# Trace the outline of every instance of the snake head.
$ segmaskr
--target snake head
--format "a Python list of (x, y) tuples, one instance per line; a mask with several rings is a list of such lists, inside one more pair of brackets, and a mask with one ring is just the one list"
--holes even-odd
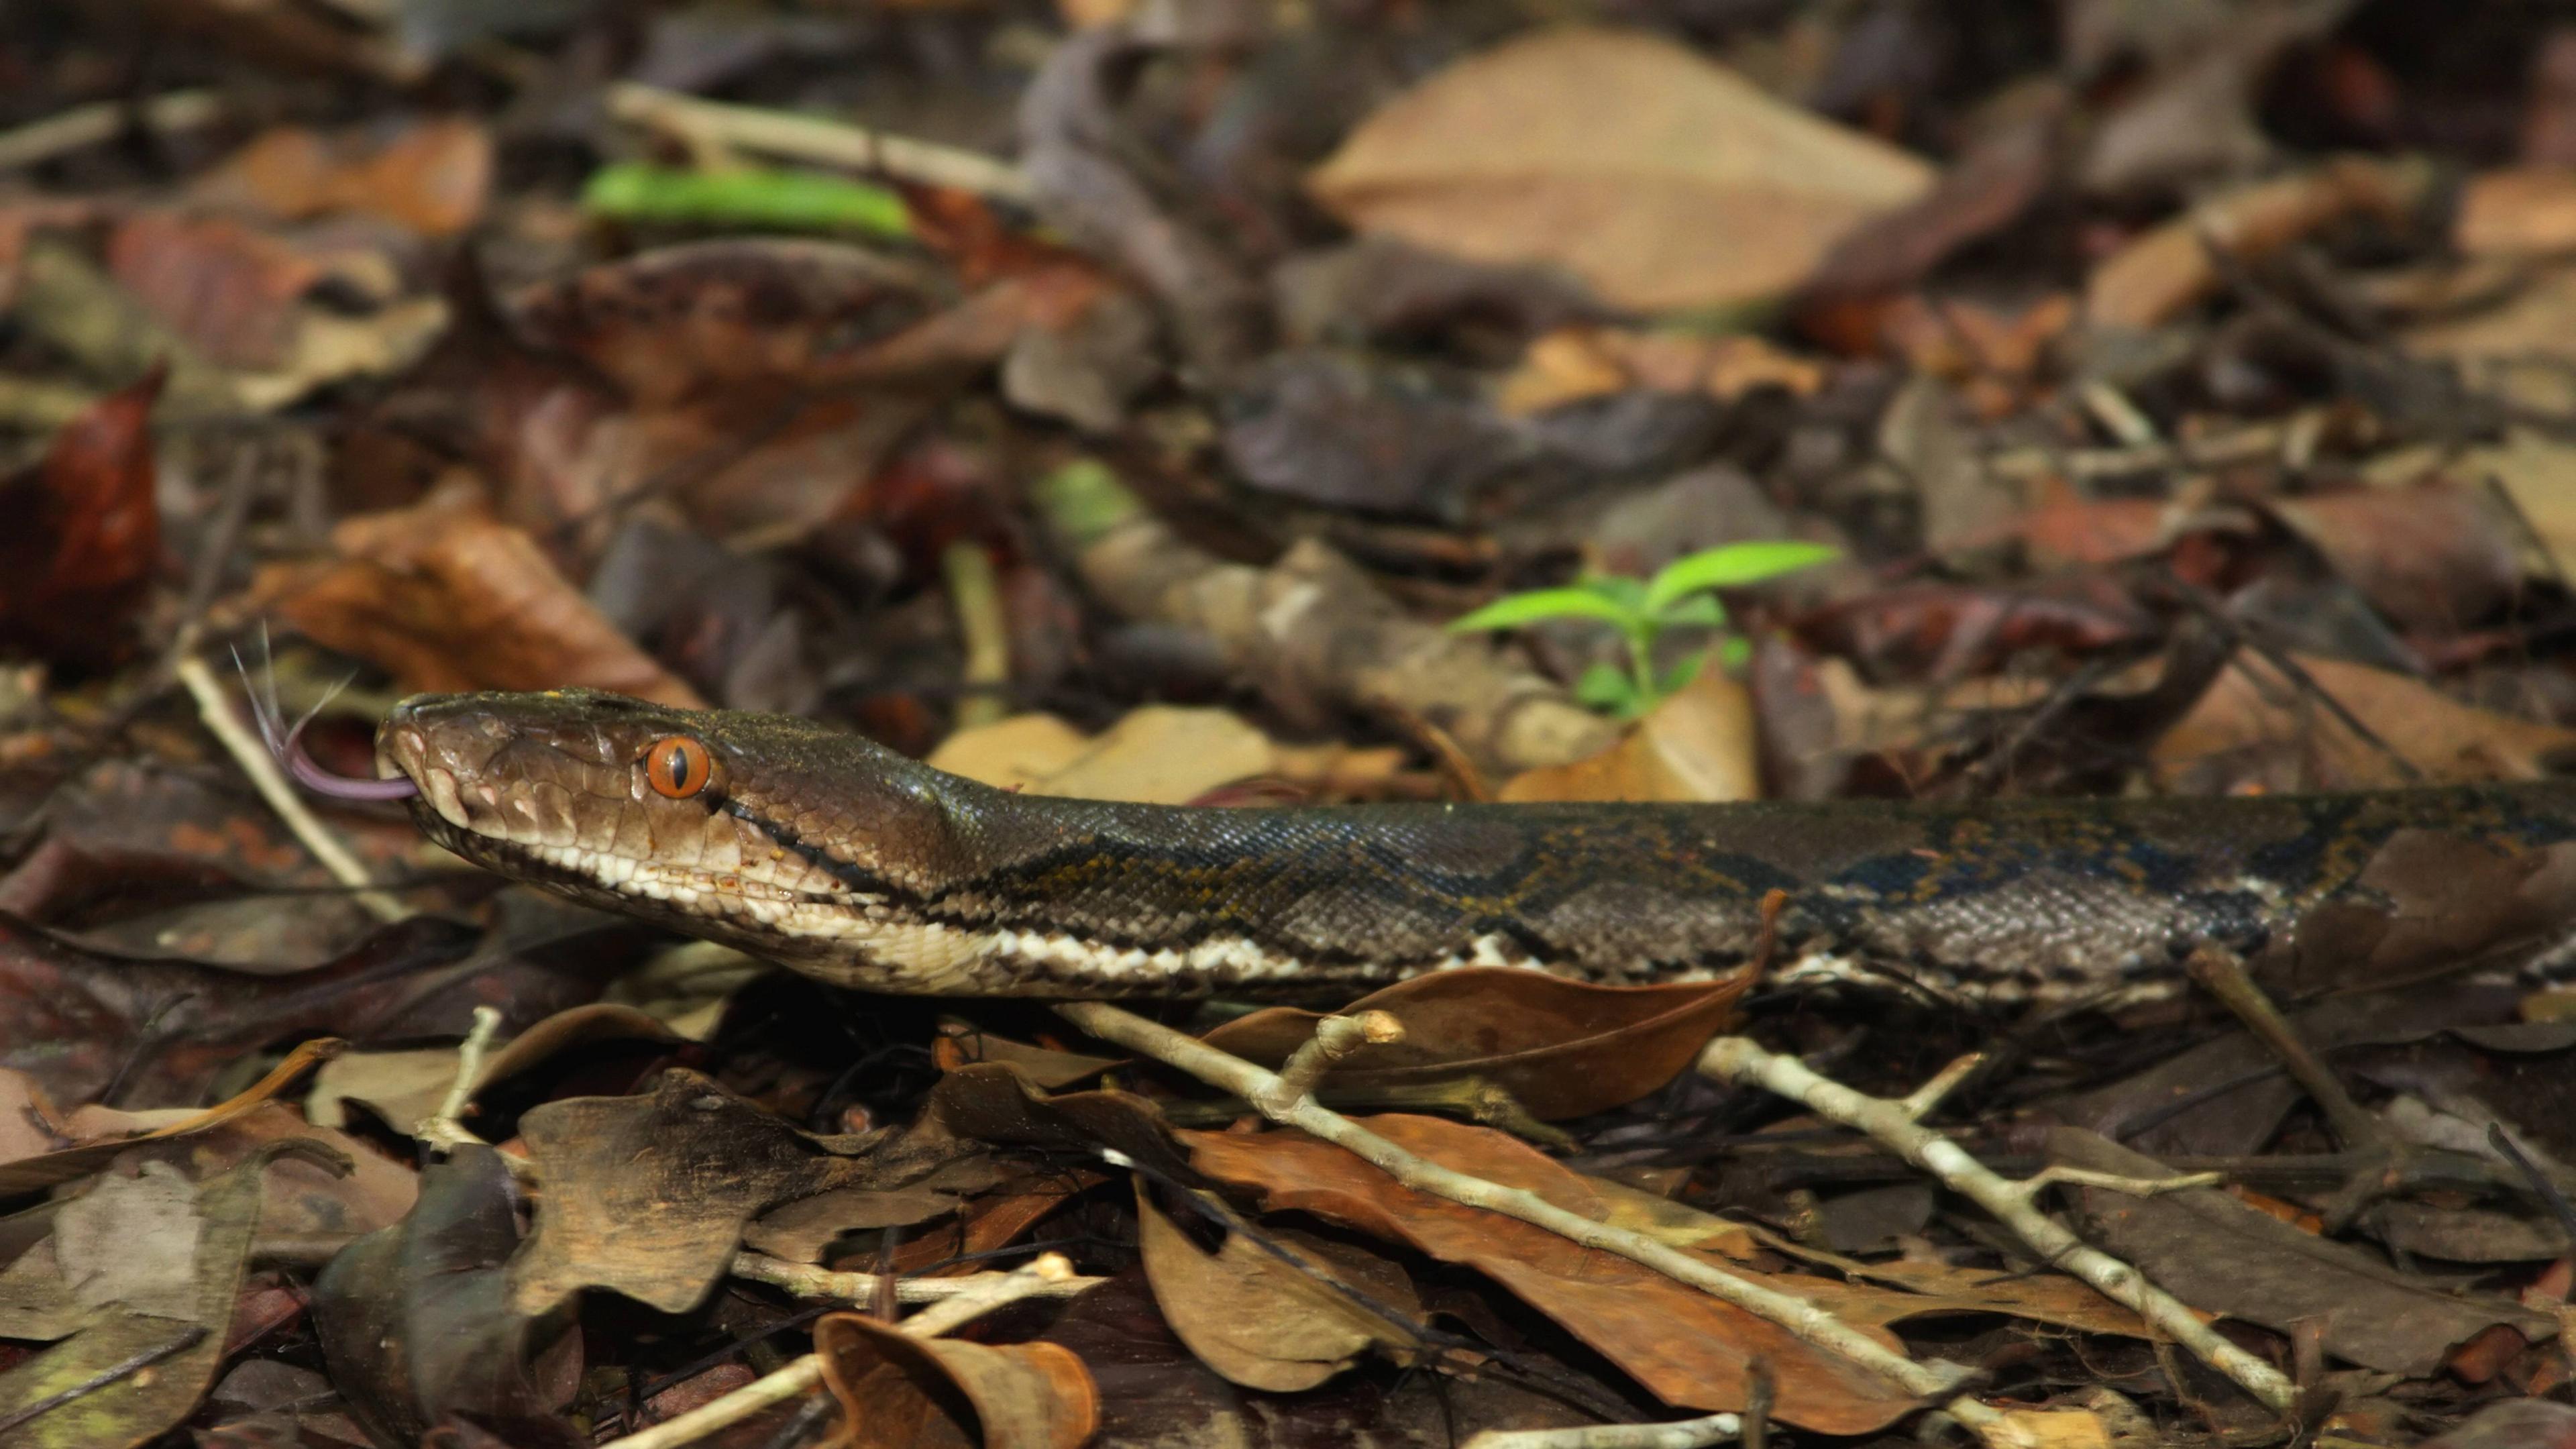
[(777, 955), (782, 940), (819, 939), (826, 918), (936, 891), (952, 856), (952, 806), (936, 773), (850, 734), (784, 717), (684, 710), (593, 690), (413, 696), (390, 711), (376, 738), (380, 773), (399, 774), (419, 787), (409, 806), (425, 833), (461, 856), (498, 872), (702, 935), (738, 940)]

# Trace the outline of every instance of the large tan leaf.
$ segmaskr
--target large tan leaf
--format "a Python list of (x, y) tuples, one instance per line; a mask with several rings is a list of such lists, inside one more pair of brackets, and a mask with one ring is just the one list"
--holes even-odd
[(1861, 222), (1919, 199), (1932, 185), (1933, 170), (1912, 156), (1784, 103), (1686, 48), (1642, 33), (1570, 27), (1540, 33), (1457, 63), (1373, 114), (1308, 181), (1318, 201), (1354, 226), (1481, 262), (1554, 262), (1581, 276), (1610, 302), (1645, 309), (1708, 307), (1773, 297), (1800, 284), (1832, 245)]

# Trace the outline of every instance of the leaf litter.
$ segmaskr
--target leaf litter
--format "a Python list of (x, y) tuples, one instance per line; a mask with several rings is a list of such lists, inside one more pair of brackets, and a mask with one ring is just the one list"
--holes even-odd
[[(1402, 17), (1075, 3), (807, 15), (781, 8), (231, 7), (177, 0), (141, 19), (155, 64), (94, 16), (0, 21), (0, 707), (0, 1442), (596, 1443), (711, 1411), (722, 1443), (1411, 1443), (1728, 1411), (1736, 1431), (1907, 1443), (1944, 1421), (1987, 1443), (2524, 1444), (2565, 1436), (2567, 990), (2446, 971), (2576, 902), (2564, 876), (2410, 839), (2369, 863), (2374, 900), (2317, 918), (2267, 988), (2342, 1099), (2203, 995), (2023, 1016), (1884, 992), (1779, 993), (1748, 977), (1611, 991), (1524, 973), (1448, 972), (1344, 1002), (1158, 1006), (1193, 1048), (1296, 1079), (1287, 1105), (1015, 1001), (867, 999), (534, 897), (440, 858), (393, 812), (343, 801), (282, 822), (172, 678), (268, 626), (287, 706), (357, 677), (306, 738), (343, 775), (372, 774), (368, 727), (404, 691), (580, 687), (817, 716), (1014, 790), (1183, 804), (2231, 793), (2550, 777), (2568, 768), (2575, 506), (2569, 25), (2533, 9), (2065, 4), (2043, 16), (1883, 6), (1635, 7), (1557, 27), (1472, 5)], [(2028, 1200), (2181, 1300), (2180, 1320), (2118, 1302), (1843, 1116), (1693, 1070), (1728, 1031), (1894, 1102), (1979, 1052), (1920, 1118), (2006, 1178), (2087, 1169)], [(1295, 1104), (1826, 1313), (1854, 1338), (1799, 1334), (1645, 1263), (1437, 1193), (1284, 1121)], [(1643, 612), (1657, 570), (1748, 544), (1840, 558), (1790, 577), (1728, 576)], [(1575, 597), (1641, 604), (1627, 633), (1541, 615)], [(904, 1325), (1040, 1281), (938, 1338)]]

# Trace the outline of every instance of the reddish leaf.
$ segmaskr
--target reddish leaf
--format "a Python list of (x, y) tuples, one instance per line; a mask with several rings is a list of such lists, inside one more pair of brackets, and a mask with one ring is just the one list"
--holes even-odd
[[(1380, 1094), (1410, 1086), (1475, 1077), (1509, 1090), (1522, 1106), (1541, 1119), (1571, 1118), (1633, 1101), (1670, 1081), (1726, 1020), (1752, 977), (1747, 973), (1716, 981), (1629, 987), (1596, 986), (1526, 970), (1473, 968), (1431, 974), (1383, 989), (1345, 1007), (1343, 1011), (1383, 1010), (1398, 1016), (1407, 1030), (1402, 1042), (1362, 1046), (1338, 1063), (1325, 1080), (1333, 1089)], [(1318, 1013), (1282, 1007), (1263, 1010), (1217, 1028), (1205, 1037), (1210, 1045), (1274, 1067), (1312, 1036)]]
[(0, 649), (21, 648), (63, 663), (106, 664), (127, 648), (126, 626), (143, 601), (160, 559), (159, 523), (154, 494), (156, 473), (148, 419), (167, 372), (158, 366), (139, 382), (98, 402), (59, 432), (46, 456), (33, 467), (0, 480), (0, 516), (12, 520), (0, 533)]
[(567, 580), (526, 532), (492, 520), (479, 509), (434, 501), (421, 507), (348, 519), (334, 533), (348, 557), (334, 564), (273, 566), (260, 574), (256, 594), (317, 640), (384, 665), (409, 688), (422, 690), (539, 689), (586, 685), (689, 708), (705, 707), (693, 689), (635, 646)]
[(287, 362), (301, 322), (299, 299), (323, 277), (323, 268), (290, 245), (223, 218), (194, 218), (154, 210), (135, 215), (116, 228), (108, 247), (108, 264), (117, 281), (211, 361), (227, 367), (255, 370), (275, 369)]
[[(1776, 1383), (1775, 1414), (1781, 1421), (1832, 1434), (1860, 1434), (1882, 1428), (1915, 1407), (1913, 1400), (1869, 1370), (1802, 1342), (1780, 1327), (1638, 1264), (1585, 1247), (1533, 1225), (1416, 1191), (1343, 1149), (1292, 1131), (1251, 1135), (1189, 1131), (1181, 1134), (1199, 1169), (1226, 1181), (1260, 1190), (1269, 1209), (1311, 1212), (1479, 1269), (1593, 1347), (1670, 1404), (1703, 1409), (1741, 1409), (1752, 1394), (1752, 1365), (1765, 1362)], [(1602, 1221), (1610, 1208), (1581, 1177), (1500, 1132), (1426, 1117), (1379, 1116), (1363, 1124), (1414, 1152), (1487, 1181), (1528, 1190), (1569, 1211)], [(1772, 1277), (1768, 1285), (1793, 1294), (1815, 1279)], [(1902, 1350), (1885, 1330), (1869, 1330), (1873, 1338)]]

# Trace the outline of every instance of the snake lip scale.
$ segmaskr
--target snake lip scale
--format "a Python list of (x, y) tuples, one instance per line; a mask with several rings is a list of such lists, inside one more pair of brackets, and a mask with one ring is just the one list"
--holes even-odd
[(2026, 799), (1953, 806), (1875, 801), (1722, 805), (1364, 805), (1226, 809), (1153, 806), (1018, 795), (949, 775), (815, 722), (779, 716), (678, 710), (606, 693), (569, 691), (416, 696), (391, 711), (378, 733), (379, 774), (413, 782), (412, 813), (427, 835), (468, 860), (572, 899), (739, 946), (825, 980), (887, 992), (1076, 997), (1199, 995), (1327, 996), (1456, 965), (1527, 966), (1613, 985), (1716, 976), (1752, 959), (1775, 891), (1773, 971), (1788, 982), (1887, 969), (1972, 1002), (2045, 1005), (2173, 990), (2183, 957), (2205, 945), (2237, 952), (2296, 991), (2370, 984), (2549, 953), (2576, 927), (2576, 783), (2552, 781), (2334, 795), (2100, 800)]

